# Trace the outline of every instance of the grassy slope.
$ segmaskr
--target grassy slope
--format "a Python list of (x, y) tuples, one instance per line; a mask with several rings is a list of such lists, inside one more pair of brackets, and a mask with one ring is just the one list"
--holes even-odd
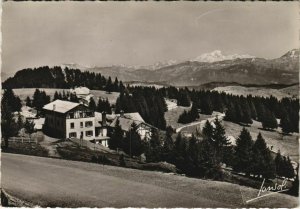
[[(214, 207), (296, 207), (298, 203), (296, 197), (275, 193), (273, 195), (254, 201), (247, 205), (243, 204), (243, 201), (251, 199), (257, 196), (259, 190), (230, 183), (189, 178), (183, 176), (164, 174), (157, 172), (153, 172), (130, 169), (86, 163), (45, 158), (41, 158), (26, 156), (4, 154), (2, 157), (2, 167), (4, 171), (2, 176), (3, 186), (7, 191), (16, 196), (44, 207), (46, 206), (77, 207), (83, 206), (88, 207), (126, 207), (130, 206), (137, 207)], [(20, 172), (15, 172), (15, 169), (20, 169)]]
[[(249, 130), (252, 137), (255, 140), (260, 131), (266, 142), (269, 146), (273, 146), (272, 152), (273, 151), (277, 152), (278, 148), (281, 152), (281, 153), (285, 155), (290, 155), (291, 159), (297, 162), (299, 158), (299, 148), (298, 135), (299, 134), (295, 133), (291, 135), (287, 135), (283, 136), (279, 127), (277, 130), (271, 131), (262, 130), (261, 127), (261, 123), (257, 121), (253, 121), (253, 124), (249, 127), (245, 127)], [(236, 138), (238, 137), (243, 127), (243, 126), (231, 122), (225, 121), (223, 121), (223, 124), (226, 130), (226, 133), (229, 137), (230, 135)]]

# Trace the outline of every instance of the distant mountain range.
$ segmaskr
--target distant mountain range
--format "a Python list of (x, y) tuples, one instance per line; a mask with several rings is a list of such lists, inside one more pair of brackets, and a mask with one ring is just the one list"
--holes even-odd
[(299, 49), (293, 49), (277, 59), (269, 59), (259, 58), (248, 55), (224, 55), (218, 50), (198, 56), (198, 57), (192, 60), (183, 62), (179, 62), (172, 60), (167, 62), (163, 62), (148, 66), (119, 66), (97, 67), (80, 66), (76, 64), (64, 64), (60, 67), (65, 67), (87, 71), (101, 73), (103, 76), (118, 77), (118, 79), (128, 83), (137, 82), (153, 83), (158, 84), (180, 86), (191, 86), (195, 87), (211, 83), (238, 83), (242, 85), (264, 85), (281, 84), (288, 85), (300, 82), (299, 81)]
[(201, 55), (193, 60), (178, 63), (174, 61), (158, 64), (152, 66), (136, 67), (121, 66), (97, 67), (83, 68), (86, 70), (94, 72), (98, 72), (105, 76), (117, 77), (121, 80), (127, 82), (137, 81), (140, 82), (148, 82), (178, 86), (196, 86), (214, 82), (231, 83), (235, 82), (243, 85), (252, 84), (258, 85), (281, 84), (287, 84), (287, 85), (299, 82), (298, 72), (299, 68), (299, 49), (293, 49), (277, 59), (270, 59), (258, 58), (248, 55), (223, 55), (219, 50)]

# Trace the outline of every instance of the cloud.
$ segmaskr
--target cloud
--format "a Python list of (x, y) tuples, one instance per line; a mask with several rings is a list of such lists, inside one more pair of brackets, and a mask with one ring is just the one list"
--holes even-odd
[(200, 20), (201, 19), (206, 16), (209, 15), (222, 11), (227, 10), (225, 9), (213, 9), (215, 10), (210, 10), (206, 12), (202, 13), (202, 14), (195, 18), (195, 25), (199, 25), (198, 24)]

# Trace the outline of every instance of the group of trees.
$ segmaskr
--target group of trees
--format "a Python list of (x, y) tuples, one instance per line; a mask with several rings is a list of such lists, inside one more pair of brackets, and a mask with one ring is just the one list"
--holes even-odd
[(183, 123), (184, 124), (192, 122), (199, 118), (198, 106), (195, 102), (194, 104), (193, 102), (191, 110), (189, 111), (184, 110), (184, 111), (179, 117), (177, 122), (179, 123)]
[(96, 111), (100, 112), (104, 112), (108, 114), (111, 114), (112, 112), (111, 106), (107, 98), (105, 99), (99, 98), (96, 109)]
[(126, 153), (132, 156), (138, 156), (145, 152), (146, 142), (142, 140), (141, 139), (140, 135), (137, 133), (136, 129), (136, 125), (134, 122), (131, 126), (128, 132), (126, 132), (124, 137), (124, 131), (122, 130), (118, 120), (114, 129), (113, 133), (111, 134), (111, 138), (108, 143), (110, 149), (114, 149), (115, 150), (120, 149), (124, 151)]
[(127, 113), (134, 112), (138, 112), (146, 122), (160, 129), (164, 130), (166, 127), (166, 122), (164, 116), (164, 114), (167, 108), (164, 98), (154, 87), (135, 87), (130, 89), (131, 94), (127, 91), (122, 91), (117, 99), (116, 104), (116, 113), (120, 113), (121, 110)]
[(4, 89), (4, 91), (1, 102), (1, 131), (2, 137), (4, 140), (4, 148), (8, 148), (9, 144), (8, 138), (15, 136), (19, 133), (19, 129), (25, 128), (26, 132), (30, 134), (34, 131), (34, 126), (33, 122), (26, 120), (24, 124), (23, 119), (19, 112), (18, 116), (13, 113), (21, 111), (21, 101), (14, 93), (11, 89)]
[(61, 100), (74, 102), (78, 103), (79, 101), (78, 97), (77, 97), (76, 93), (69, 93), (69, 92), (68, 90), (66, 94), (64, 90), (61, 92), (63, 93), (55, 91), (53, 99), (53, 101), (57, 100)]
[[(226, 113), (225, 120), (246, 125), (252, 124), (254, 120), (260, 121), (264, 129), (274, 129), (281, 125), (282, 130), (284, 133), (299, 132), (299, 99), (284, 98), (279, 100), (273, 96), (267, 97), (254, 97), (250, 95), (246, 96), (240, 96), (230, 95), (214, 91), (198, 90), (200, 91), (185, 89), (178, 89), (174, 87), (165, 87), (158, 90), (162, 96), (172, 99), (178, 99), (178, 105), (189, 106), (188, 104), (184, 105), (182, 101), (186, 100), (191, 101), (194, 107), (199, 110), (200, 113), (205, 114), (212, 114), (213, 111), (224, 112)], [(182, 114), (181, 119), (178, 119), (184, 123), (191, 122), (197, 118), (188, 112)], [(280, 119), (279, 125), (276, 119)]]
[(87, 71), (83, 72), (78, 69), (72, 69), (66, 68), (62, 69), (59, 65), (52, 68), (46, 66), (35, 68), (29, 68), (18, 71), (13, 77), (9, 78), (3, 82), (3, 88), (64, 88), (64, 89), (77, 87), (78, 86), (85, 86), (91, 89), (98, 90), (104, 90), (110, 92), (114, 91), (118, 92), (125, 89), (125, 88), (121, 80), (120, 83), (117, 78), (113, 82), (111, 78), (106, 78), (99, 73), (89, 72)]
[(253, 142), (251, 135), (247, 129), (243, 128), (236, 142), (236, 146), (234, 152), (234, 159), (232, 165), (234, 170), (238, 172), (243, 172), (247, 175), (253, 174), (254, 175), (260, 175), (265, 178), (273, 178), (277, 175), (278, 176), (283, 176), (288, 178), (292, 178), (295, 176), (293, 167), (289, 158), (283, 157), (281, 155), (278, 151), (276, 158), (272, 157), (271, 152), (268, 148), (261, 134), (259, 133), (256, 140)]
[(49, 103), (50, 103), (50, 96), (45, 93), (47, 92), (37, 89), (36, 89), (33, 95), (32, 99), (29, 97), (26, 98), (26, 106), (33, 107), (37, 110), (37, 113), (38, 115), (42, 113), (43, 106)]
[(225, 130), (220, 121), (216, 119), (213, 125), (207, 121), (202, 131), (201, 138), (193, 136), (187, 140), (180, 132), (174, 141), (172, 137), (174, 133), (171, 127), (167, 127), (165, 138), (161, 138), (158, 131), (153, 129), (151, 138), (148, 142), (141, 140), (133, 125), (124, 138), (124, 133), (119, 124), (117, 124), (112, 134), (109, 143), (111, 149), (123, 149), (127, 154), (131, 154), (135, 156), (145, 153), (147, 162), (156, 162), (165, 161), (173, 164), (184, 173), (191, 176), (204, 177), (216, 179), (221, 179), (223, 175), (222, 164), (225, 164), (233, 168), (234, 171), (244, 173), (248, 176), (251, 174), (257, 176), (261, 176), (265, 178), (271, 179), (277, 176), (292, 178), (295, 176), (293, 167), (289, 158), (281, 156), (279, 152), (275, 159), (268, 148), (264, 139), (260, 133), (259, 133), (255, 142), (252, 138), (248, 130), (243, 128), (236, 142), (235, 146), (231, 144), (229, 140), (226, 136)]
[(172, 136), (172, 128), (167, 128), (165, 137), (162, 142), (158, 136), (152, 137), (146, 149), (146, 158), (148, 162), (154, 162), (165, 161), (173, 164), (184, 173), (188, 175), (218, 179), (222, 178), (221, 164), (229, 161), (228, 157), (230, 153), (231, 148), (229, 140), (225, 137), (225, 130), (218, 119), (216, 119), (214, 127), (207, 121), (203, 130), (203, 138), (200, 139), (193, 136), (189, 139), (183, 137), (181, 133), (178, 134), (174, 143)]

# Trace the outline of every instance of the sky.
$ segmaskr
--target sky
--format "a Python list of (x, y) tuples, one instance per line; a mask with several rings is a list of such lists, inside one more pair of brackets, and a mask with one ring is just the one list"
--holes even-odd
[(29, 67), (35, 67), (47, 65), (51, 66), (66, 63), (75, 63), (85, 66), (138, 65), (148, 65), (164, 61), (173, 60), (182, 61), (191, 60), (202, 54), (216, 50), (220, 50), (225, 54), (247, 54), (258, 57), (269, 58), (279, 57), (293, 48), (299, 48), (299, 7), (298, 2), (149, 2), (69, 2), (4, 2), (2, 10), (2, 73), (12, 76), (16, 71)]

